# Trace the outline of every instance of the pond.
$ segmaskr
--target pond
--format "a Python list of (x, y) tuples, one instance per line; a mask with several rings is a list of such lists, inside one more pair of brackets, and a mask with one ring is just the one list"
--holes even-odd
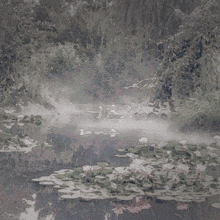
[(220, 180), (219, 152), (218, 145), (214, 143), (213, 134), (201, 133), (189, 133), (181, 134), (170, 128), (168, 121), (157, 118), (141, 118), (140, 106), (100, 105), (82, 105), (77, 109), (65, 108), (58, 111), (48, 111), (40, 106), (31, 104), (20, 113), (7, 112), (1, 115), (1, 125), (0, 180), (0, 215), (2, 220), (18, 219), (23, 220), (78, 220), (85, 219), (89, 220), (132, 219), (190, 219), (218, 220), (220, 213), (219, 208)]

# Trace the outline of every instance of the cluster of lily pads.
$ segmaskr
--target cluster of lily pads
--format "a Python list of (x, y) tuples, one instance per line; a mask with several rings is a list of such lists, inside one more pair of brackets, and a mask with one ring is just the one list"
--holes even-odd
[[(17, 115), (17, 116), (12, 114), (6, 113), (1, 113), (0, 116), (0, 152), (15, 152), (13, 151), (29, 152), (35, 147), (39, 145), (39, 143), (28, 136), (20, 133), (17, 135), (13, 135), (11, 132), (12, 127), (16, 125), (20, 127), (24, 126), (24, 123), (33, 123), (36, 125), (40, 125), (42, 122), (42, 117), (39, 115), (35, 116), (31, 115), (32, 116)], [(46, 143), (42, 143), (46, 146), (49, 145)]]
[(44, 141), (45, 142), (40, 143), (31, 138), (27, 135), (17, 134), (19, 135), (12, 136), (11, 134), (3, 132), (0, 129), (0, 141), (1, 139), (0, 146), (0, 152), (23, 152), (27, 153), (32, 151), (32, 149), (38, 146), (51, 147), (48, 143)]
[(0, 121), (5, 123), (13, 123), (17, 122), (21, 127), (23, 123), (30, 123), (38, 125), (41, 125), (42, 121), (42, 116), (40, 115), (35, 115), (37, 116), (31, 115), (32, 116), (24, 115), (16, 115), (12, 114), (15, 112), (5, 111), (7, 112), (1, 112), (0, 115)]
[(18, 118), (20, 117), (21, 121), (20, 119), (20, 123), (31, 123), (37, 125), (41, 125), (42, 123), (42, 116), (40, 115), (33, 116), (35, 115), (27, 116), (26, 114), (25, 116), (21, 115), (19, 115)]
[(218, 149), (217, 145), (213, 144), (209, 146), (205, 145), (195, 145), (170, 141), (170, 142), (150, 145), (145, 143), (138, 146), (125, 149), (118, 149), (119, 152), (118, 157), (129, 157), (131, 161), (130, 165), (126, 166), (114, 167), (107, 163), (100, 162), (93, 166), (87, 165), (71, 169), (59, 170), (49, 176), (45, 176), (32, 180), (43, 185), (53, 185), (61, 194), (61, 198), (68, 199), (72, 199), (81, 198), (86, 200), (99, 199), (106, 199), (131, 200), (136, 197), (146, 195), (151, 197), (155, 197), (161, 200), (174, 200), (180, 202), (200, 201), (209, 196), (220, 194), (220, 178), (206, 174), (206, 170), (209, 165), (216, 166), (218, 162), (216, 153)]

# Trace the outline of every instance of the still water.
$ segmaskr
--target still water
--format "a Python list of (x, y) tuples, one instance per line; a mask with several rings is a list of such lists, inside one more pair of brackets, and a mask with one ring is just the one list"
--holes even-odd
[[(49, 145), (37, 146), (30, 152), (0, 152), (0, 219), (5, 220), (12, 220), (16, 219), (21, 220), (90, 220), (141, 219), (164, 220), (168, 219), (207, 220), (215, 220), (219, 219), (220, 213), (219, 209), (212, 207), (211, 204), (220, 202), (219, 197), (215, 196), (207, 198), (203, 201), (197, 201), (190, 202), (187, 210), (177, 210), (177, 201), (167, 201), (158, 199), (155, 197), (146, 197), (149, 201), (151, 208), (142, 210), (137, 213), (125, 211), (121, 214), (117, 214), (113, 211), (115, 202), (120, 202), (121, 205), (127, 205), (131, 203), (130, 201), (117, 201), (110, 199), (101, 200), (61, 199), (57, 189), (52, 186), (41, 185), (37, 182), (33, 182), (32, 179), (50, 175), (55, 171), (87, 165), (95, 165), (99, 162), (106, 162), (113, 166), (125, 166), (131, 163), (130, 157), (116, 157), (117, 149), (123, 149), (138, 145), (140, 138), (145, 137), (152, 143), (160, 143), (161, 141), (176, 140), (186, 140), (192, 143), (208, 143), (212, 142), (212, 135), (208, 134), (179, 134), (172, 130), (166, 122), (150, 120), (145, 120), (137, 121), (128, 117), (123, 118), (98, 120), (94, 109), (98, 111), (97, 105), (93, 109), (84, 107), (84, 113), (76, 112), (74, 114), (66, 113), (44, 115), (43, 123), (39, 126), (28, 123), (18, 127), (12, 127), (10, 132), (14, 134), (22, 133), (31, 137), (40, 142), (47, 142)], [(209, 167), (209, 172), (219, 173), (219, 165), (215, 167), (215, 172)]]

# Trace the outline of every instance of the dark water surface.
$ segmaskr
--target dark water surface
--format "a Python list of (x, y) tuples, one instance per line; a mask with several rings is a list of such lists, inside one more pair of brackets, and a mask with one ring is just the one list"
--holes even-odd
[[(92, 130), (93, 134), (80, 135), (81, 125), (86, 125), (85, 116), (81, 117), (72, 116), (66, 120), (72, 123), (60, 126), (60, 123), (56, 123), (56, 119), (52, 117), (53, 122), (51, 127), (43, 129), (33, 125), (25, 125), (24, 129), (26, 134), (33, 136), (40, 141), (46, 141), (53, 146), (45, 147), (37, 147), (28, 153), (18, 152), (4, 153), (0, 153), (0, 220), (11, 220), (15, 219), (24, 220), (90, 220), (107, 220), (124, 219), (129, 220), (138, 219), (143, 220), (147, 219), (158, 220), (174, 219), (201, 220), (216, 220), (220, 219), (220, 213), (219, 209), (214, 208), (210, 205), (215, 202), (220, 202), (218, 196), (209, 198), (204, 202), (190, 202), (188, 210), (176, 210), (176, 201), (164, 201), (151, 198), (149, 202), (152, 208), (135, 214), (127, 212), (117, 216), (112, 210), (114, 207), (111, 200), (102, 200), (84, 201), (79, 199), (71, 200), (60, 199), (57, 189), (50, 186), (43, 186), (38, 183), (33, 182), (32, 179), (43, 176), (47, 176), (58, 170), (86, 165), (94, 165), (100, 161), (108, 162), (112, 165), (117, 166), (127, 165), (131, 162), (129, 158), (120, 158), (113, 156), (117, 153), (116, 149), (129, 147), (137, 145), (140, 139), (143, 135), (143, 131), (131, 128), (124, 132), (120, 131), (118, 123), (111, 121), (110, 125), (105, 127), (97, 124)], [(119, 131), (117, 135), (112, 138), (109, 134), (110, 129), (113, 129), (113, 125), (117, 127)], [(120, 204), (127, 204), (124, 200)], [(104, 133), (98, 134), (101, 130)]]

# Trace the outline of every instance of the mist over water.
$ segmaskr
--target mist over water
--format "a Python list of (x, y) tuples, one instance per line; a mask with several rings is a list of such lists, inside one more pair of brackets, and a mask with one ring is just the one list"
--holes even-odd
[(168, 121), (157, 119), (136, 120), (128, 114), (126, 107), (132, 105), (133, 114), (140, 104), (136, 103), (131, 103), (129, 97), (126, 97), (127, 103), (123, 102), (123, 104), (115, 104), (115, 110), (121, 112), (124, 117), (119, 119), (109, 119), (105, 118), (97, 120), (93, 113), (98, 114), (100, 105), (104, 109), (109, 109), (113, 103), (94, 103), (82, 104), (74, 103), (70, 100), (67, 90), (63, 89), (59, 94), (57, 94), (48, 89), (42, 90), (42, 96), (54, 108), (49, 109), (42, 106), (42, 105), (30, 103), (22, 109), (21, 113), (25, 115), (41, 115), (46, 121), (45, 126), (46, 124), (45, 132), (51, 128), (63, 128), (67, 126), (71, 127), (72, 126), (77, 127), (77, 131), (80, 135), (80, 129), (94, 133), (96, 131), (109, 131), (112, 129), (116, 130), (117, 135), (129, 135), (134, 133), (141, 137), (147, 137), (150, 143), (158, 143), (162, 141), (178, 141), (185, 140), (189, 143), (196, 144), (206, 143), (207, 144), (214, 142), (213, 137), (215, 135), (207, 132), (189, 132), (181, 133), (176, 128), (172, 127), (170, 122)]

